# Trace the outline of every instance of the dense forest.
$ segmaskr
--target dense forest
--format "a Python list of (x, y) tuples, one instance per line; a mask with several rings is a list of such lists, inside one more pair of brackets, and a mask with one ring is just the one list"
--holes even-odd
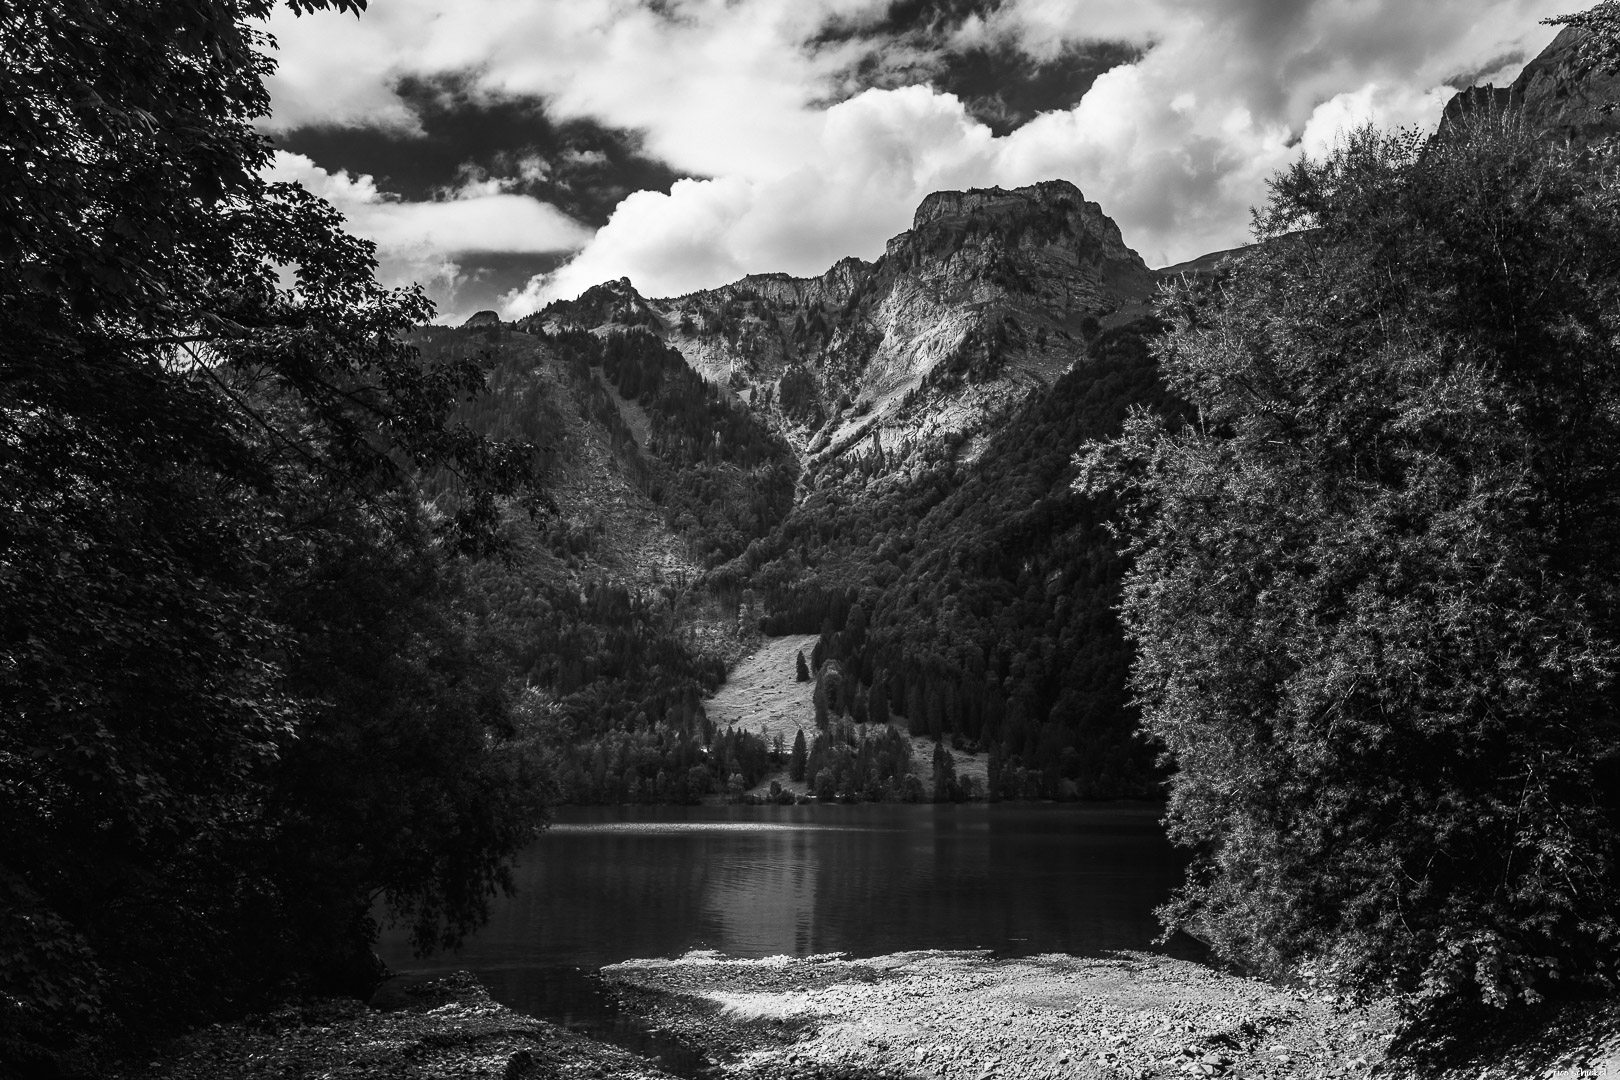
[[(1103, 502), (1073, 493), (1071, 454), (1083, 441), (1115, 433), (1132, 405), (1166, 405), (1146, 344), (1156, 325), (1140, 321), (1097, 335), (1083, 361), (1046, 393), (1032, 393), (971, 463), (942, 445), (918, 479), (883, 478), (858, 465), (828, 474), (792, 508), (794, 467), (784, 443), (645, 330), (427, 331), (416, 338), (427, 357), (479, 357), (494, 393), (465, 404), (456, 415), (489, 437), (535, 439), (542, 467), (558, 459), (559, 412), (573, 408), (614, 447), (616, 466), (662, 507), (667, 525), (705, 562), (735, 555), (689, 587), (628, 588), (596, 563), (596, 538), (559, 525), (556, 514), (509, 522), (507, 558), (483, 563), (472, 574), (490, 646), (528, 688), (529, 714), (564, 802), (686, 802), (753, 788), (768, 772), (785, 768), (784, 752), (743, 731), (719, 748), (701, 702), (725, 679), (722, 659), (691, 646), (689, 624), (756, 595), (765, 632), (822, 631), (813, 657), (820, 737), (809, 750), (808, 789), (831, 798), (897, 801), (964, 798), (1108, 798), (1152, 795), (1161, 781), (1124, 695), (1128, 652), (1114, 614), (1121, 568)], [(950, 753), (941, 753), (930, 785), (907, 784), (911, 752), (898, 754), (890, 725), (991, 759), (988, 787), (956, 782)], [(624, 418), (628, 402), (643, 410), (646, 428), (638, 438)], [(559, 578), (547, 557), (570, 557), (580, 573)], [(536, 364), (561, 375), (559, 386), (535, 377)]]
[[(658, 508), (668, 532), (680, 540), (698, 568), (730, 557), (776, 525), (790, 507), (796, 469), (785, 443), (652, 335), (636, 329), (598, 336), (578, 330), (423, 329), (410, 336), (426, 359), (465, 358), (485, 370), (488, 392), (460, 405), (453, 418), (487, 438), (534, 440), (540, 492), (531, 502), (509, 504), (500, 529), (501, 557), (483, 560), (468, 572), (470, 603), (478, 614), (485, 653), (523, 687), (517, 701), (519, 723), (547, 774), (548, 796), (565, 804), (694, 803), (708, 797), (732, 797), (756, 785), (780, 758), (754, 732), (718, 731), (704, 714), (703, 700), (724, 682), (727, 656), (694, 641), (693, 624), (735, 621), (736, 597), (721, 599), (690, 581), (628, 582), (625, 567), (610, 567), (599, 527), (582, 527), (556, 506), (550, 492), (580, 451), (569, 439), (598, 438), (611, 450), (611, 466)], [(428, 477), (424, 489), (439, 498), (457, 491), (456, 477), (441, 472)], [(631, 408), (646, 430), (632, 431)]]
[(1138, 740), (1124, 685), (1130, 655), (1114, 615), (1122, 566), (1108, 524), (1108, 504), (1073, 492), (1073, 447), (1118, 431), (1130, 407), (1151, 405), (1172, 413), (1146, 345), (1156, 325), (1139, 321), (1099, 334), (1074, 369), (1012, 414), (971, 463), (946, 452), (917, 479), (868, 482), (859, 468), (810, 492), (780, 528), (723, 571), (751, 583), (765, 601), (769, 632), (820, 632), (812, 670), (835, 661), (842, 671), (841, 712), (862, 723), (895, 722), (911, 732), (991, 755), (990, 798), (1143, 797), (1156, 789), (1151, 750)]
[[(477, 561), (497, 551), (504, 508), (527, 501), (546, 462), (524, 438), (488, 439), (453, 421), (455, 409), (484, 390), (484, 371), (471, 359), (422, 357), (404, 337), (433, 313), (420, 291), (378, 286), (372, 247), (345, 234), (335, 210), (298, 187), (264, 180), (270, 149), (253, 124), (266, 112), (265, 0), (229, 5), (150, 0), (109, 6), (47, 3), (0, 9), (7, 107), (0, 111), (0, 746), (0, 1072), (87, 1071), (97, 1038), (147, 1036), (313, 988), (365, 993), (376, 981), (376, 905), (405, 921), (422, 946), (451, 944), (477, 923), (543, 819), (544, 766), (519, 730), (508, 673), (485, 651), (470, 584)], [(416, 478), (454, 474), (459, 488), (429, 507)], [(351, 0), (312, 1), (297, 6), (358, 11)]]

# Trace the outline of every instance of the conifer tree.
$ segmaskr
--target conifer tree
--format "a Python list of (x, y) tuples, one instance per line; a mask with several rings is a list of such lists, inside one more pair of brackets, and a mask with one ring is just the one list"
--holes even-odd
[(791, 779), (795, 781), (805, 781), (807, 758), (807, 748), (804, 732), (802, 728), (797, 731), (790, 753), (789, 764), (789, 774)]
[(878, 725), (887, 725), (891, 719), (888, 701), (887, 676), (880, 670), (875, 676), (869, 693), (867, 709), (869, 722)]

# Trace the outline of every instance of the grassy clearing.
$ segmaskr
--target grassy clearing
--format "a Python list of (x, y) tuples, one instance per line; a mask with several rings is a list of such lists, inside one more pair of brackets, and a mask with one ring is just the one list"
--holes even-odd
[[(796, 681), (796, 655), (802, 650), (809, 659), (818, 635), (806, 634), (767, 638), (758, 650), (741, 660), (720, 689), (704, 708), (718, 728), (735, 727), (762, 735), (769, 745), (780, 735), (784, 750), (790, 749), (798, 731), (803, 730), (808, 743), (816, 734), (813, 694), (814, 683)], [(929, 738), (912, 736), (913, 771), (928, 790), (932, 784), (933, 743)], [(951, 752), (958, 777), (976, 777), (982, 787), (987, 786), (987, 755)], [(751, 793), (764, 793), (774, 779), (796, 794), (806, 792), (806, 784), (790, 782), (784, 770), (766, 777)]]

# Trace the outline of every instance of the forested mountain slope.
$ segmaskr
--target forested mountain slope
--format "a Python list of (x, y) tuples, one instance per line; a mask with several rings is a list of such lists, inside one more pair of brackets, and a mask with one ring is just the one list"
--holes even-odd
[(954, 747), (990, 751), (989, 793), (997, 798), (1147, 795), (1154, 786), (1149, 753), (1137, 742), (1123, 687), (1129, 656), (1114, 614), (1121, 566), (1106, 524), (1108, 508), (1071, 492), (1073, 446), (1115, 431), (1132, 404), (1168, 405), (1145, 345), (1152, 324), (1135, 323), (1100, 334), (1082, 363), (1045, 392), (1033, 391), (972, 460), (944, 458), (915, 476), (868, 484), (856, 473), (811, 492), (777, 531), (719, 572), (752, 583), (765, 603), (768, 631), (821, 632), (817, 658), (840, 668), (854, 717), (893, 718), (914, 733), (942, 738)]
[[(527, 439), (539, 446), (545, 496), (541, 505), (508, 507), (503, 527), (507, 557), (477, 565), (470, 587), (485, 631), (485, 648), (499, 653), (511, 674), (527, 686), (518, 708), (526, 731), (543, 744), (563, 801), (691, 801), (756, 781), (765, 769), (765, 746), (757, 737), (715, 731), (701, 705), (754, 633), (736, 598), (693, 586), (706, 566), (732, 556), (783, 518), (791, 504), (795, 466), (782, 440), (690, 370), (678, 355), (642, 332), (527, 334), (487, 327), (421, 330), (414, 343), (430, 358), (476, 357), (487, 370), (491, 392), (463, 407), (457, 419), (483, 432)], [(451, 493), (458, 483), (452, 474), (430, 477), (429, 490)]]
[[(645, 300), (625, 281), (606, 283), (510, 326), (450, 332), (495, 348), (497, 372), (521, 397), (525, 369), (566, 390), (547, 422), (578, 431), (548, 448), (558, 505), (541, 532), (544, 559), (574, 558), (572, 571), (652, 588), (673, 610), (657, 633), (691, 636), (741, 613), (741, 632), (820, 634), (810, 667), (817, 686), (810, 763), (831, 763), (839, 779), (823, 792), (846, 797), (1114, 797), (1155, 791), (1151, 751), (1137, 742), (1123, 687), (1129, 655), (1112, 612), (1121, 571), (1102, 507), (1071, 492), (1071, 455), (1084, 440), (1114, 434), (1128, 406), (1164, 402), (1145, 340), (1154, 327), (1143, 315), (1156, 278), (1123, 243), (1114, 224), (1067, 182), (1018, 189), (935, 193), (877, 263), (844, 260), (818, 279), (763, 276), (674, 300)], [(689, 740), (708, 723), (691, 694), (718, 681), (711, 668), (675, 689), (666, 679), (680, 662), (636, 667), (662, 697), (602, 707), (589, 724), (577, 719), (592, 681), (574, 685), (580, 659), (526, 665), (540, 690), (571, 702), (566, 737), (591, 743), (563, 769), (568, 798), (685, 797), (669, 777), (692, 770), (684, 750), (655, 771), (640, 769), (622, 752), (601, 761), (601, 740), (669, 725)], [(932, 790), (901, 786), (907, 766), (868, 741), (885, 737), (875, 721), (943, 744)], [(951, 754), (990, 754), (988, 784), (968, 790), (955, 783)], [(625, 509), (603, 527), (603, 499), (577, 495), (616, 470)], [(684, 563), (652, 581), (626, 550), (679, 552)], [(752, 770), (724, 767), (711, 781), (754, 783)], [(734, 635), (704, 656), (730, 660), (743, 639)], [(516, 356), (551, 358), (527, 370)], [(558, 530), (580, 549), (557, 549)]]

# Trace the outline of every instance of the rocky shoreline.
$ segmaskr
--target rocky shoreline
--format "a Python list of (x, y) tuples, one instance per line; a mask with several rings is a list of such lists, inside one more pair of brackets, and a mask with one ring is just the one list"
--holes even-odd
[(709, 1049), (715, 1075), (726, 1080), (885, 1078), (956, 1080), (1144, 1080), (1161, 1077), (1293, 1077), (1369, 1075), (1384, 1059), (1399, 1025), (1389, 1005), (1344, 1009), (1327, 1000), (1220, 973), (1195, 963), (1139, 953), (1090, 960), (1063, 955), (997, 960), (980, 953), (913, 952), (860, 960), (837, 957), (737, 960), (699, 952), (677, 960), (634, 961), (605, 968), (602, 975), (634, 1011), (666, 1031)]
[(355, 1000), (325, 999), (301, 1003), (238, 1022), (199, 1029), (137, 1062), (109, 1066), (102, 1075), (108, 1080), (497, 1080), (670, 1080), (670, 1075), (647, 1060), (615, 1046), (514, 1011), (494, 1001), (472, 975), (465, 973), (385, 985), (370, 1005)]
[[(678, 1075), (728, 1080), (1159, 1080), (1194, 1077), (1264, 1080), (1378, 1077), (1396, 1080), (1588, 1080), (1620, 1077), (1620, 1010), (1602, 1001), (1544, 1016), (1522, 1013), (1489, 1029), (1448, 1029), (1414, 1039), (1389, 1002), (1347, 1007), (1329, 998), (1218, 972), (1193, 962), (1135, 952), (1091, 959), (1060, 954), (1001, 960), (984, 953), (928, 951), (862, 959), (834, 956), (740, 960), (706, 952), (612, 965), (600, 972), (604, 985), (641, 1028), (688, 1052)], [(370, 1004), (327, 1000), (198, 1031), (140, 1062), (105, 1072), (109, 1080), (370, 1080), (562, 1080), (669, 1080), (677, 1074), (642, 1056), (497, 1004), (470, 974), (460, 974), (387, 985)]]

